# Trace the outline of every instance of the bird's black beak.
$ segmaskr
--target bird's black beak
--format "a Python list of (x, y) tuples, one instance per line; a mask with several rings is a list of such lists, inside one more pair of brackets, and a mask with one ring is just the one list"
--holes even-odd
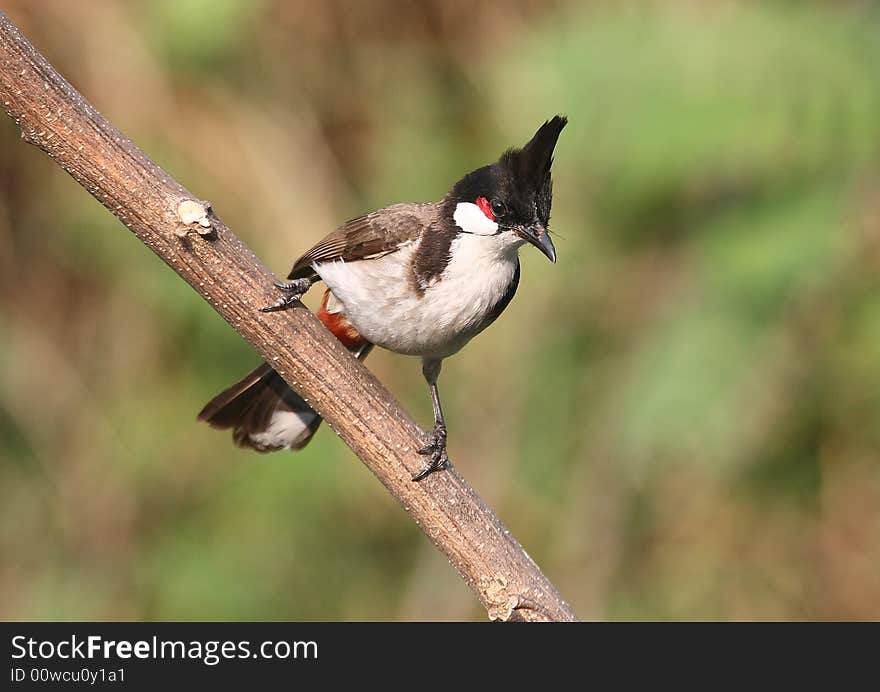
[(527, 242), (535, 246), (552, 262), (556, 263), (556, 252), (548, 231), (541, 225), (534, 225), (527, 227), (519, 227), (515, 229), (516, 233)]

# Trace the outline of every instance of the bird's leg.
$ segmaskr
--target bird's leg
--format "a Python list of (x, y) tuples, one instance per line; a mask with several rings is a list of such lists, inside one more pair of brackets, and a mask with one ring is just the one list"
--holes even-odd
[(444, 469), (449, 464), (446, 448), (447, 430), (438, 393), (437, 382), (442, 362), (441, 360), (425, 359), (423, 363), (423, 373), (429, 387), (432, 399), (435, 423), (434, 428), (425, 445), (417, 451), (422, 455), (430, 455), (430, 460), (423, 469), (413, 476), (413, 481), (419, 481), (434, 472)]
[(260, 312), (265, 312), (282, 311), (287, 309), (302, 297), (317, 280), (317, 277), (305, 277), (286, 282), (274, 281), (274, 285), (282, 294), (274, 303), (266, 307), (260, 308)]

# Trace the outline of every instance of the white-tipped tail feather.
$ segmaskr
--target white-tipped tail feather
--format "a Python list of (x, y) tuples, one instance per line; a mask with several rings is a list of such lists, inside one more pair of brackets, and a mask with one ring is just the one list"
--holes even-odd
[(278, 410), (273, 413), (265, 430), (261, 432), (252, 432), (248, 435), (253, 446), (264, 451), (286, 449), (297, 450), (306, 445), (314, 433), (313, 426), (318, 418), (318, 416), (311, 408), (301, 411), (290, 411)]
[[(240, 446), (249, 447), (261, 452), (266, 452), (285, 449), (298, 450), (307, 445), (321, 424), (322, 419), (268, 364), (264, 363), (244, 378), (222, 392), (209, 402), (199, 414), (198, 419), (220, 429), (232, 429), (234, 442)], [(360, 359), (364, 359), (371, 349), (371, 344), (361, 344), (350, 349)]]

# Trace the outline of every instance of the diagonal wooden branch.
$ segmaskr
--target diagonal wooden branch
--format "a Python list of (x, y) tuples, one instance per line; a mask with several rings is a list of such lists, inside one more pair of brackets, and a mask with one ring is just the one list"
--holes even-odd
[(52, 67), (1, 11), (0, 14), (0, 104), (21, 129), (22, 138), (48, 154), (182, 277), (310, 403), (388, 489), (421, 528), (445, 554), (479, 598), (493, 620), (574, 621), (573, 611), (501, 522), (454, 469), (434, 474), (418, 484), (410, 477), (424, 462), (415, 452), (424, 435), (383, 386), (342, 347), (304, 306), (266, 316), (257, 310), (275, 299), (273, 276), (215, 214), (208, 203), (197, 199), (118, 131)]

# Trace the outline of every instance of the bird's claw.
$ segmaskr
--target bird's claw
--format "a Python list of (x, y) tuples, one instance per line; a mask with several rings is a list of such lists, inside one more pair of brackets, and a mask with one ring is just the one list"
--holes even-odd
[(273, 285), (283, 294), (272, 304), (259, 309), (265, 313), (285, 310), (298, 301), (299, 301), (311, 285), (311, 281), (307, 279), (296, 279), (290, 282), (273, 281)]
[(435, 427), (424, 446), (417, 450), (418, 454), (427, 456), (430, 455), (430, 461), (417, 473), (412, 478), (413, 481), (420, 481), (432, 473), (438, 471), (445, 469), (449, 463), (446, 447), (447, 433), (445, 426), (438, 424)]

